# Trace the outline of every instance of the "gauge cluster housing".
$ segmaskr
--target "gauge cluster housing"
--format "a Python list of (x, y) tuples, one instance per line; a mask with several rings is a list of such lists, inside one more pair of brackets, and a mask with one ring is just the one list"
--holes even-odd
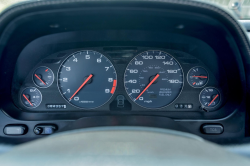
[[(135, 1), (131, 2), (121, 1), (100, 2), (80, 1), (78, 3), (53, 1), (49, 2), (34, 2), (34, 6), (25, 6), (7, 10), (0, 26), (1, 42), (0, 76), (1, 80), (0, 85), (0, 107), (1, 111), (0, 130), (7, 124), (25, 124), (29, 130), (26, 135), (20, 136), (21, 140), (0, 133), (0, 139), (6, 140), (10, 138), (18, 142), (22, 142), (41, 137), (34, 134), (31, 130), (38, 124), (51, 124), (56, 125), (59, 132), (75, 128), (102, 126), (148, 126), (174, 129), (193, 133), (209, 140), (220, 143), (226, 143), (239, 142), (250, 134), (246, 127), (248, 122), (246, 115), (246, 101), (249, 80), (247, 75), (249, 71), (247, 66), (249, 54), (248, 50), (249, 44), (237, 22), (224, 12), (212, 6), (197, 2), (171, 1)], [(114, 95), (105, 105), (91, 110), (79, 109), (67, 103), (58, 90), (58, 69), (68, 55), (81, 50), (93, 50), (101, 53), (110, 59), (117, 72), (117, 86)], [(134, 103), (127, 94), (124, 87), (124, 72), (129, 62), (137, 55), (146, 50), (161, 50), (173, 56), (181, 65), (184, 75), (184, 85), (179, 97), (171, 104), (160, 109), (146, 109)], [(221, 101), (217, 108), (210, 110), (200, 109), (199, 95), (204, 87), (215, 87), (221, 92)], [(40, 90), (43, 97), (41, 104), (35, 109), (26, 108), (21, 102), (20, 97), (23, 90), (28, 87), (35, 87)], [(208, 73), (209, 79), (206, 85), (201, 88), (193, 88), (187, 81), (187, 74), (192, 67), (203, 67)], [(54, 82), (47, 88), (38, 87), (34, 84), (33, 77), (34, 71), (42, 66), (48, 67), (54, 74)], [(219, 124), (224, 127), (223, 133), (219, 135), (206, 135), (200, 131), (203, 124)], [(176, 105), (180, 106), (183, 104), (193, 104), (192, 109), (176, 109)], [(118, 101), (123, 101), (124, 107), (118, 107)], [(61, 109), (54, 109), (53, 105), (57, 105)], [(52, 105), (52, 108), (48, 109), (47, 105)]]

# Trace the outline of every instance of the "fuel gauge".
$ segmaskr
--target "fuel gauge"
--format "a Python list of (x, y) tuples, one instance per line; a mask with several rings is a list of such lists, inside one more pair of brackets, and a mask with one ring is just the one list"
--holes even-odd
[(200, 88), (204, 86), (205, 86), (208, 81), (208, 73), (205, 68), (199, 67), (195, 67), (191, 69), (190, 69), (187, 75), (187, 80), (190, 85), (191, 86), (195, 88)]
[(53, 84), (54, 79), (54, 75), (51, 69), (47, 67), (43, 66), (38, 68), (37, 68), (34, 73), (33, 76), (33, 80), (35, 84), (36, 85), (41, 88), (46, 88)]

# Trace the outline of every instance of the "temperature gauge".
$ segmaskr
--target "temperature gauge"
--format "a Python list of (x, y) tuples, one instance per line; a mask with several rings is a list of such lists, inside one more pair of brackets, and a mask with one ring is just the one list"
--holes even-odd
[(200, 88), (204, 86), (205, 86), (208, 81), (208, 73), (204, 68), (200, 67), (195, 67), (191, 69), (190, 69), (187, 75), (187, 80), (190, 85), (195, 88)]
[(21, 100), (24, 105), (25, 106), (29, 108), (35, 108), (39, 106), (42, 100), (42, 95), (40, 91), (36, 88), (29, 87), (29, 88), (24, 89), (22, 93), (21, 94)]
[(37, 68), (34, 73), (33, 76), (33, 80), (36, 85), (41, 88), (46, 88), (53, 84), (54, 79), (54, 75), (51, 69), (47, 68), (49, 67), (42, 66), (42, 67)]
[(201, 103), (203, 107), (210, 108), (216, 107), (219, 104), (221, 97), (219, 90), (216, 90), (218, 89), (211, 87), (207, 87), (209, 88), (204, 88), (201, 92), (199, 97), (200, 101), (200, 103)]

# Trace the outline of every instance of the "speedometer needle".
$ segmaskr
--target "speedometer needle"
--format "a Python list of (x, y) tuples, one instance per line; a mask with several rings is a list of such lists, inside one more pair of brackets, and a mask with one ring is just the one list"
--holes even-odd
[(82, 88), (93, 76), (91, 73), (83, 83), (71, 97), (70, 100), (79, 92)]
[(35, 73), (35, 77), (39, 79), (45, 86), (47, 84), (36, 74)]
[(207, 78), (207, 76), (191, 76), (194, 77), (203, 78)]
[(31, 106), (33, 106), (33, 105), (26, 96), (26, 95), (23, 94), (23, 97), (28, 101)]
[(219, 95), (217, 94), (213, 99), (208, 105), (209, 106), (214, 102)]
[(160, 75), (158, 73), (154, 78), (147, 86), (139, 95), (136, 99), (136, 100), (149, 88)]

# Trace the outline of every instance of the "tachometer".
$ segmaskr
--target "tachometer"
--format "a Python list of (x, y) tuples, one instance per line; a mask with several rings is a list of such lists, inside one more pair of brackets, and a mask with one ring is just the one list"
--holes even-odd
[(147, 51), (141, 53), (131, 60), (126, 69), (124, 79), (125, 88), (129, 96), (134, 102), (143, 107), (148, 108), (160, 108), (168, 105), (174, 101), (177, 98), (181, 91), (183, 86), (183, 73), (182, 69), (180, 65), (174, 57), (167, 53), (162, 51), (151, 50)]
[(63, 97), (71, 104), (77, 107), (85, 109), (91, 109), (99, 107), (108, 102), (114, 93), (116, 88), (117, 78), (116, 72), (114, 67), (108, 58), (98, 52), (89, 50), (84, 50), (82, 51), (76, 52), (71, 55), (64, 61), (59, 70), (58, 77), (58, 83), (59, 89)]

